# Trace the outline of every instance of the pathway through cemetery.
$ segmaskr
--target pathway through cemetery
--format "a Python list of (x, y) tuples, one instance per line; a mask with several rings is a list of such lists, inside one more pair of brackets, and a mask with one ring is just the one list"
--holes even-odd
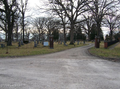
[(92, 44), (83, 47), (75, 48), (60, 52), (44, 55), (37, 56), (33, 56), (16, 58), (0, 58), (0, 89), (120, 89), (120, 63), (110, 61), (101, 59), (90, 55), (87, 50), (89, 48), (93, 46)]

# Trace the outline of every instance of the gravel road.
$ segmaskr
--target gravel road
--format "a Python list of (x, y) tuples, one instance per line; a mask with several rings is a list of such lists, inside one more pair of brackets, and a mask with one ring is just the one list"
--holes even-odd
[(16, 58), (0, 58), (0, 89), (120, 89), (120, 63), (108, 61), (109, 60), (104, 60), (90, 55), (87, 50), (89, 48), (93, 46), (92, 44), (87, 46), (76, 48), (75, 48), (64, 51), (51, 54), (37, 56), (33, 56)]

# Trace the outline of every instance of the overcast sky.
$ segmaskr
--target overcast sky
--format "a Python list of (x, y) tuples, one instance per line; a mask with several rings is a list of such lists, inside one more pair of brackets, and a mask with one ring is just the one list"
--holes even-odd
[(27, 9), (28, 9), (26, 13), (27, 17), (29, 15), (31, 15), (33, 18), (43, 16), (47, 16), (47, 15), (42, 9), (44, 8), (45, 10), (46, 6), (48, 0), (28, 0), (28, 4)]

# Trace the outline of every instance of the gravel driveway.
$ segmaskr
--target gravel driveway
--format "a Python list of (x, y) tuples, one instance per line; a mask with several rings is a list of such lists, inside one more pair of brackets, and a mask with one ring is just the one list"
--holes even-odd
[(94, 45), (90, 45), (88, 46), (87, 46), (71, 49), (64, 51), (51, 54), (36, 56), (25, 57), (17, 58), (0, 58), (0, 89), (120, 89), (120, 63), (114, 62), (109, 61), (98, 58), (90, 55), (86, 50)]

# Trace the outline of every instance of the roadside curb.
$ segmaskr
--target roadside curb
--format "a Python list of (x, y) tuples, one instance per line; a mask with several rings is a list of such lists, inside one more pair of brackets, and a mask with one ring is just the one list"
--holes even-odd
[(104, 59), (105, 60), (111, 61), (114, 62), (120, 62), (120, 59), (118, 58), (111, 58), (99, 56), (91, 53), (90, 50), (92, 48), (88, 48), (90, 49), (87, 49), (88, 53), (93, 56)]

